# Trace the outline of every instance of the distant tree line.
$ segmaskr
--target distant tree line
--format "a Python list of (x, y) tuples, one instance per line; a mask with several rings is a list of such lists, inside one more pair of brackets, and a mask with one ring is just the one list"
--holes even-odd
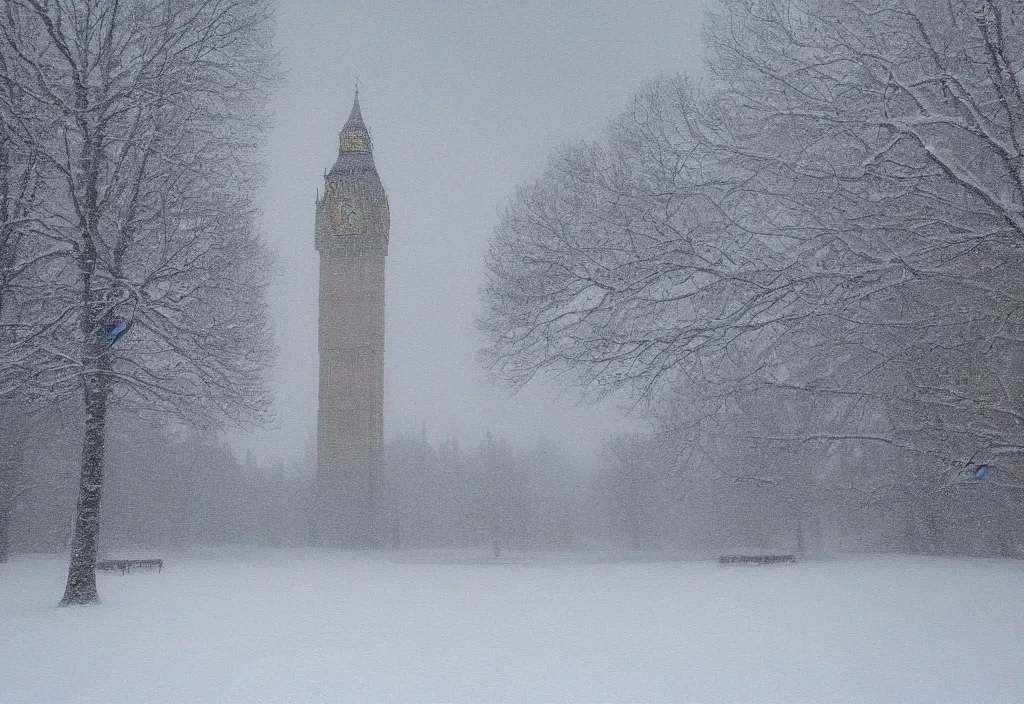
[[(376, 490), (377, 545), (384, 550), (467, 550), (498, 557), (530, 551), (604, 551), (708, 557), (735, 551), (779, 551), (813, 557), (855, 551), (892, 551), (970, 555), (1016, 555), (1024, 533), (1018, 496), (991, 482), (959, 482), (940, 491), (922, 488), (923, 504), (910, 512), (886, 490), (873, 495), (864, 488), (879, 480), (875, 463), (884, 459), (866, 455), (830, 453), (818, 447), (797, 448), (731, 441), (712, 456), (670, 431), (609, 439), (595, 464), (582, 465), (559, 449), (557, 439), (544, 438), (520, 448), (490, 434), (466, 449), (452, 436), (436, 444), (422, 437), (396, 436), (386, 444), (386, 462)], [(249, 455), (242, 459), (225, 443), (177, 424), (117, 414), (112, 419), (106, 496), (99, 548), (101, 556), (223, 545), (293, 548), (310, 544), (315, 462), (312, 455), (291, 464), (261, 465)], [(66, 430), (76, 417), (41, 413), (41, 420), (24, 434), (11, 474), (19, 491), (9, 516), (8, 549), (20, 552), (65, 550), (70, 542), (77, 476), (74, 435)]]
[[(260, 465), (248, 454), (244, 460), (214, 436), (200, 434), (178, 423), (118, 415), (112, 417), (104, 517), (99, 544), (100, 553), (233, 544), (272, 547), (308, 546), (312, 524), (315, 458), (291, 464)], [(478, 447), (463, 452), (453, 436), (436, 445), (399, 435), (387, 443), (385, 467), (376, 488), (377, 543), (382, 549), (477, 548), (500, 555), (510, 550), (571, 550), (587, 545), (585, 481), (551, 442), (541, 440), (531, 451), (515, 452), (505, 440), (486, 436)], [(50, 412), (36, 427), (27, 430), (11, 472), (20, 492), (11, 512), (7, 546), (15, 551), (61, 551), (70, 544), (75, 493), (74, 435), (64, 432), (68, 417)]]
[(584, 476), (550, 440), (540, 439), (532, 449), (516, 452), (505, 439), (487, 435), (479, 445), (465, 450), (453, 436), (434, 446), (426, 440), (397, 436), (388, 445), (377, 520), (383, 544), (393, 549), (486, 547), (497, 557), (504, 550), (572, 550), (585, 546), (587, 539), (584, 528), (586, 505)]
[[(313, 480), (303, 465), (260, 466), (249, 456), (241, 460), (232, 449), (210, 434), (201, 434), (177, 422), (114, 413), (111, 420), (102, 526), (98, 548), (101, 556), (123, 550), (161, 550), (171, 546), (239, 544), (279, 547), (307, 544)], [(15, 551), (64, 552), (71, 542), (76, 491), (76, 434), (70, 431), (78, 418), (59, 413), (40, 413), (38, 423), (22, 435), (19, 461), (11, 471), (21, 492), (10, 512), (9, 546)]]

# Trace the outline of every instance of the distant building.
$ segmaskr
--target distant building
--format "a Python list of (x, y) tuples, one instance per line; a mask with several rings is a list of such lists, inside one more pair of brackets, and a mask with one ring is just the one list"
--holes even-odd
[(371, 139), (361, 115), (357, 91), (352, 111), (341, 132), (338, 159), (326, 177), (324, 195), (316, 203), (315, 239), (320, 258), (319, 321), (319, 399), (314, 539), (317, 544), (353, 548), (372, 547), (374, 540), (375, 490), (382, 464), (383, 434), (383, 380), (385, 259), (387, 254), (390, 222), (388, 201), (373, 161)]

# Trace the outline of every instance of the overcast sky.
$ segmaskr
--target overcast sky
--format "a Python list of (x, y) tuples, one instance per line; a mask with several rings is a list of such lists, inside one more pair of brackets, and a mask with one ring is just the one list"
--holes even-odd
[(515, 396), (489, 382), (474, 356), (483, 342), (474, 328), (489, 236), (517, 185), (542, 173), (550, 149), (567, 140), (598, 137), (643, 82), (659, 74), (698, 70), (702, 0), (655, 2), (409, 2), (281, 0), (277, 42), (287, 77), (273, 104), (275, 125), (267, 149), (268, 180), (263, 203), (266, 237), (279, 256), (280, 277), (270, 293), (280, 354), (275, 374), (277, 426), (239, 441), (265, 459), (299, 457), (310, 443), (316, 428), (318, 359), (316, 345), (318, 260), (313, 241), (314, 198), (337, 154), (338, 134), (350, 111), (357, 76), (363, 115), (374, 139), (374, 157), (391, 205), (391, 229), (386, 288), (385, 434), (419, 433), (423, 422), (432, 441), (451, 433), (474, 446), (488, 429), (524, 447), (543, 432), (582, 458), (592, 455), (601, 438), (641, 426), (613, 406), (579, 406), (539, 383)]

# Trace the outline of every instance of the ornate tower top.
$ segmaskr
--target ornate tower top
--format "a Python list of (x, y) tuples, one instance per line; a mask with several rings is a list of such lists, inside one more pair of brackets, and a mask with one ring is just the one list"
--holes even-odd
[(316, 239), (317, 249), (323, 252), (350, 253), (373, 251), (386, 255), (390, 222), (387, 199), (374, 163), (371, 138), (362, 117), (357, 88), (351, 112), (339, 135), (339, 148), (337, 160), (327, 175), (323, 198), (317, 200)]

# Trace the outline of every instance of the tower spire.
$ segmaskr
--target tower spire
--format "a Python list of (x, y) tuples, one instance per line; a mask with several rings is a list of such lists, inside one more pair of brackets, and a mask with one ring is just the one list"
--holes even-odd
[(349, 116), (340, 134), (340, 152), (372, 152), (372, 147), (368, 131), (362, 116), (359, 101), (357, 83), (353, 105)]
[(343, 131), (358, 130), (366, 131), (366, 127), (362, 117), (357, 87), (355, 94), (353, 105), (348, 119), (343, 128)]

